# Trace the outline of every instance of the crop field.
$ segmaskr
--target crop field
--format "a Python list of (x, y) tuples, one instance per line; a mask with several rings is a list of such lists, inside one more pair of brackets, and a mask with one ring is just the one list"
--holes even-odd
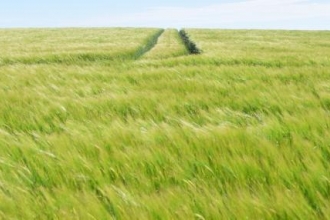
[(177, 30), (172, 29), (114, 28), (96, 28), (92, 29), (0, 29), (0, 219), (236, 219), (330, 219), (330, 31), (282, 31), (185, 29), (191, 39), (203, 53), (192, 56), (184, 45)]

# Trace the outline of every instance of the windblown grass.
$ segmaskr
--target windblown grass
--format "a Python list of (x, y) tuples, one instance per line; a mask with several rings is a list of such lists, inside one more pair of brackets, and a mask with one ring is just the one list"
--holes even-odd
[(171, 58), (186, 55), (188, 54), (188, 52), (183, 44), (178, 32), (176, 29), (167, 29), (159, 38), (156, 46), (149, 52), (144, 55), (144, 58), (153, 59), (160, 59)]
[[(89, 219), (319, 219), (330, 219), (330, 177), (329, 172), (330, 144), (330, 101), (329, 38), (330, 32), (242, 31), (186, 30), (203, 51), (201, 55), (161, 59), (156, 52), (158, 45), (138, 61), (131, 57), (111, 62), (96, 60), (86, 65), (82, 62), (37, 64), (14, 63), (0, 66), (0, 219), (70, 219), (74, 218)], [(135, 33), (142, 33), (139, 43), (155, 35), (157, 29), (129, 30), (132, 36), (126, 40), (114, 37), (117, 29), (105, 29), (106, 35), (99, 34), (103, 40), (117, 39), (120, 45), (129, 44)], [(174, 47), (163, 47), (164, 54), (173, 54)], [(270, 49), (270, 40), (275, 42), (280, 52)], [(126, 53), (126, 48), (118, 46), (113, 49), (120, 53)], [(95, 30), (84, 30), (96, 37), (99, 33)], [(85, 31), (81, 31), (79, 37), (82, 45)], [(18, 34), (13, 30), (7, 30), (8, 36)], [(35, 57), (40, 55), (32, 52), (28, 56)], [(159, 37), (160, 45), (166, 35)], [(51, 47), (46, 42), (41, 48)], [(175, 34), (166, 30), (164, 34)], [(292, 50), (286, 51), (285, 44)], [(131, 48), (139, 48), (138, 43)], [(20, 57), (19, 52), (13, 58)], [(278, 62), (282, 65), (272, 65)]]
[(92, 29), (28, 29), (8, 30), (6, 29), (0, 30), (0, 46), (1, 50), (0, 59), (0, 65), (19, 63), (26, 64), (49, 64), (53, 63), (68, 64), (76, 63), (81, 61), (81, 65), (89, 61), (101, 61), (105, 62), (113, 60), (119, 60), (138, 57), (149, 49), (150, 38), (153, 39), (155, 34), (157, 38), (161, 31), (160, 29), (147, 29), (127, 28), (105, 29), (100, 28)]

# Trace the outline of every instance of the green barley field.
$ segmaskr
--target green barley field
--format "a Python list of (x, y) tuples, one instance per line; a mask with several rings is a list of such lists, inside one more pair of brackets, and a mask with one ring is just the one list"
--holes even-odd
[(0, 29), (0, 219), (256, 219), (330, 219), (330, 31), (285, 31), (186, 29), (190, 38), (201, 50), (202, 54), (190, 55), (176, 29), (118, 28), (97, 28), (93, 29)]

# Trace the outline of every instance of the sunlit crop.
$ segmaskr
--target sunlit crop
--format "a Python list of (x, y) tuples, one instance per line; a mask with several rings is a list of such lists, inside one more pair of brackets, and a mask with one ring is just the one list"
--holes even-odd
[(285, 31), (217, 30), (185, 29), (190, 38), (203, 52), (198, 55), (189, 55), (176, 30), (142, 29), (44, 29), (0, 30), (0, 218), (9, 219), (329, 219), (330, 211), (330, 32)]

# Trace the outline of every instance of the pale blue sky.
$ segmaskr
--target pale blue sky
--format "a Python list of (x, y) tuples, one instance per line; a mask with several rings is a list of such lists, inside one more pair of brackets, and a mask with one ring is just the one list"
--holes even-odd
[(225, 0), (205, 0), (201, 1), (185, 0), (181, 0), (153, 1), (147, 0), (136, 2), (125, 0), (116, 1), (116, 2), (104, 0), (2, 0), (0, 3), (0, 28), (15, 27), (132, 27), (172, 27), (176, 28), (187, 27), (226, 28), (241, 28), (248, 29), (252, 28), (265, 29), (315, 29), (330, 30), (330, 0)]

